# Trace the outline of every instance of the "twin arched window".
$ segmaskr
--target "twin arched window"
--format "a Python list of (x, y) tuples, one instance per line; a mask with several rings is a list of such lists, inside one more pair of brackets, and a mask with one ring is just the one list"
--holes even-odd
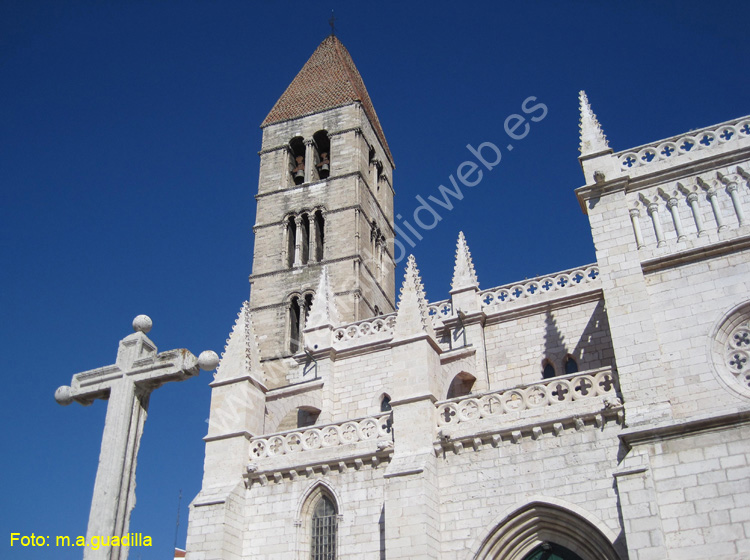
[(292, 180), (295, 185), (326, 179), (330, 173), (330, 140), (327, 131), (321, 130), (314, 134), (312, 139), (305, 140), (301, 135), (293, 138), (289, 141), (290, 171)]
[[(579, 371), (577, 362), (572, 355), (566, 355), (563, 361), (564, 372), (566, 375), (576, 373)], [(556, 376), (556, 371), (554, 366), (548, 358), (543, 361), (543, 372), (542, 370), (543, 379), (548, 379)]]

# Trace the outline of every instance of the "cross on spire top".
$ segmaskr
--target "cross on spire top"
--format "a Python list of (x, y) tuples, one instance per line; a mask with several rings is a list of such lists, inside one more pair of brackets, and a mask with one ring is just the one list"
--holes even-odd
[(332, 12), (331, 17), (329, 21), (329, 25), (331, 26), (331, 35), (335, 37), (335, 21), (336, 19), (334, 14), (334, 10), (332, 10)]

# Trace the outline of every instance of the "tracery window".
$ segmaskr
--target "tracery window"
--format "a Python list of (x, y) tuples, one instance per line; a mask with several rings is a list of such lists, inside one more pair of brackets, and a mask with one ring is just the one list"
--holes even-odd
[(337, 519), (337, 513), (335, 505), (329, 497), (323, 494), (318, 501), (313, 510), (311, 528), (311, 551), (310, 560), (336, 560)]
[(715, 329), (712, 338), (711, 351), (715, 370), (718, 374), (720, 379), (730, 388), (745, 397), (750, 397), (750, 303), (745, 303), (726, 315), (719, 327)]

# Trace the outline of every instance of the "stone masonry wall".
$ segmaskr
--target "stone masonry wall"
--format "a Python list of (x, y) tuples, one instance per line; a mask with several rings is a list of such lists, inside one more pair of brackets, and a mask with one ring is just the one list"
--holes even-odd
[(478, 452), (466, 447), (459, 455), (449, 451), (438, 458), (440, 480), (442, 552), (444, 558), (470, 558), (480, 542), (491, 532), (502, 516), (534, 500), (557, 499), (584, 510), (598, 520), (615, 535), (620, 535), (621, 530), (618, 512), (618, 503), (612, 476), (617, 464), (619, 441), (617, 437), (620, 428), (615, 422), (608, 422), (602, 429), (588, 426), (579, 431), (569, 426), (560, 436), (545, 434), (538, 439), (524, 438), (518, 443), (503, 442), (497, 447), (485, 444)]
[(502, 321), (490, 323), (485, 329), (485, 336), (490, 377), (490, 389), (495, 390), (535, 382), (542, 379), (543, 361), (547, 358), (553, 362), (557, 375), (564, 374), (563, 360), (567, 353), (575, 357), (580, 371), (613, 365), (614, 357), (609, 336), (608, 322), (603, 299), (570, 306), (559, 305)]

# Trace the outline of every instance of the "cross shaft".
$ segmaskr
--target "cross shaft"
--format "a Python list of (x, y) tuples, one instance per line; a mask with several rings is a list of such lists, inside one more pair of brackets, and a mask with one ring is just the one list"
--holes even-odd
[[(198, 375), (200, 369), (213, 369), (218, 361), (215, 352), (204, 352), (199, 359), (186, 349), (179, 349), (158, 353), (156, 345), (144, 334), (150, 330), (151, 322), (146, 316), (138, 316), (134, 322), (135, 332), (120, 341), (115, 364), (75, 374), (70, 386), (61, 386), (54, 395), (59, 404), (67, 405), (74, 401), (87, 405), (99, 398), (108, 400), (105, 424), (87, 532), (87, 545), (93, 537), (122, 537), (128, 533), (130, 515), (135, 505), (135, 474), (138, 449), (146, 418), (151, 391), (169, 381), (180, 381)], [(127, 558), (128, 546), (92, 548), (88, 545), (84, 550), (84, 560), (118, 560)]]

